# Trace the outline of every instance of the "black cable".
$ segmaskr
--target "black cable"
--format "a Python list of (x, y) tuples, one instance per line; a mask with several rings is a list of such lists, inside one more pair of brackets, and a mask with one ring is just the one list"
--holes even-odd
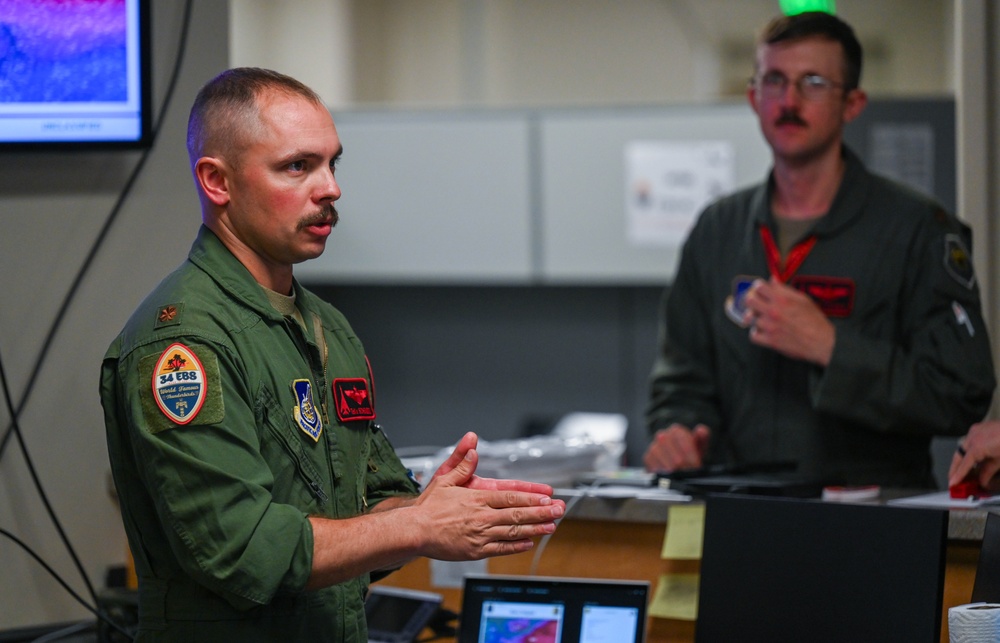
[(12, 418), (12, 425), (30, 474), (41, 499), (49, 516), (81, 575), (94, 602), (97, 603), (97, 594), (79, 559), (54, 511), (35, 468), (26, 446), (15, 414), (4, 368), (2, 357), (0, 357), (0, 381), (7, 406)]
[(87, 610), (119, 632), (127, 636), (130, 641), (134, 635), (118, 625), (97, 609), (89, 604), (62, 579), (54, 569), (50, 566), (33, 550), (25, 543), (10, 532), (0, 527), (0, 534), (7, 537), (19, 546), (33, 558), (78, 602)]
[[(155, 144), (175, 89), (185, 51), (190, 23), (190, 16), (193, 0), (186, 0), (182, 22), (182, 28), (178, 44), (178, 55), (160, 112), (158, 121), (154, 127), (151, 137), (150, 146), (144, 150), (92, 246), (71, 285), (46, 336), (17, 408), (17, 416), (23, 411), (33, 390), (51, 345), (82, 282), (118, 217), (126, 199), (130, 193)], [(2, 460), (13, 431), (14, 422), (13, 418), (0, 443), (0, 462)]]
[[(159, 113), (159, 118), (152, 132), (150, 145), (141, 155), (68, 291), (43, 343), (42, 348), (17, 407), (15, 408), (0, 357), (0, 378), (7, 407), (10, 414), (10, 422), (0, 444), (0, 462), (12, 435), (16, 435), (31, 476), (48, 513), (87, 587), (95, 603), (97, 599), (96, 592), (50, 503), (38, 477), (22, 434), (18, 420), (26, 405), (56, 334), (67, 311), (120, 212), (155, 144), (176, 88), (185, 52), (190, 26), (190, 18), (193, 0), (186, 0), (184, 10), (176, 60)], [(33, 552), (6, 530), (0, 529), (2, 533), (21, 545), (49, 571), (70, 594), (96, 615), (96, 610), (86, 605), (74, 591), (46, 564)], [(131, 638), (129, 634), (116, 625), (111, 625)]]

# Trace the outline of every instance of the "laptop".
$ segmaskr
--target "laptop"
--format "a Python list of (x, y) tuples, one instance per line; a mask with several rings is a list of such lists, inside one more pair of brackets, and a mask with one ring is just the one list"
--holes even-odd
[(936, 643), (940, 641), (948, 517), (947, 510), (870, 504), (852, 504), (796, 499), (712, 494), (706, 500), (706, 509), (695, 643), (741, 643), (877, 641), (881, 643)]
[(549, 641), (559, 643), (644, 643), (650, 586), (646, 581), (612, 580), (526, 576), (470, 575), (464, 579), (463, 603), (459, 623), (458, 643), (525, 643), (533, 641)]

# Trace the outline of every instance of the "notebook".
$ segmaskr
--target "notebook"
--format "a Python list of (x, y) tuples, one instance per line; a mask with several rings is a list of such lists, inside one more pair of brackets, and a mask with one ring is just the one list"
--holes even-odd
[(529, 643), (533, 641), (564, 643), (644, 643), (646, 634), (647, 605), (650, 587), (648, 582), (636, 581), (520, 576), (468, 575), (464, 581), (463, 603), (459, 623), (458, 643)]
[(881, 643), (936, 643), (940, 640), (948, 513), (939, 509), (728, 495), (707, 497), (695, 642), (700, 643), (741, 643), (877, 641)]

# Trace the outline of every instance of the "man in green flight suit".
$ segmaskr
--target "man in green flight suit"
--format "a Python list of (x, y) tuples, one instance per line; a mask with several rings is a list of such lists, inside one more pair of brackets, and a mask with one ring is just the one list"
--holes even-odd
[(314, 91), (291, 78), (267, 70), (246, 68), (224, 71), (201, 90), (192, 108), (188, 132), (188, 155), (202, 206), (203, 225), (185, 261), (142, 302), (104, 357), (100, 389), (112, 468), (139, 583), (139, 641), (367, 641), (363, 601), (371, 578), (418, 556), (463, 561), (527, 551), (534, 537), (552, 533), (565, 508), (547, 485), (477, 477), (476, 434), (465, 435), (422, 492), (398, 459), (375, 420), (374, 385), (363, 347), (343, 316), (293, 279), (293, 264), (321, 255), (338, 217), (334, 204), (341, 194), (334, 172), (343, 150), (330, 114)]
[(718, 200), (702, 213), (687, 240), (663, 310), (660, 349), (651, 376), (651, 400), (646, 419), (653, 438), (643, 460), (649, 470), (670, 471), (720, 464), (751, 468), (793, 463), (809, 482), (918, 488), (933, 486), (929, 445), (933, 435), (959, 435), (986, 413), (994, 390), (994, 370), (970, 253), (970, 229), (926, 196), (870, 172), (842, 142), (844, 126), (862, 113), (868, 99), (860, 87), (862, 48), (849, 24), (828, 13), (812, 12), (773, 19), (757, 42), (755, 72), (746, 94), (774, 159), (768, 180)]

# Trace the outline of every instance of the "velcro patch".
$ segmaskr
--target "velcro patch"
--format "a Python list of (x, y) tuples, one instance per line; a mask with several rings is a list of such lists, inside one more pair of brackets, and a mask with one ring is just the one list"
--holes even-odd
[(333, 380), (332, 389), (334, 396), (336, 412), (338, 419), (343, 422), (359, 420), (372, 420), (376, 418), (367, 380), (363, 378), (338, 378)]
[(158, 355), (148, 355), (139, 360), (140, 382), (145, 381), (149, 384), (139, 384), (144, 416), (150, 431), (154, 433), (180, 425), (186, 425), (198, 418), (200, 424), (218, 423), (222, 421), (224, 413), (219, 367), (216, 355), (204, 347), (199, 347), (200, 357), (193, 348), (180, 343), (174, 343)]
[(959, 283), (970, 290), (975, 283), (975, 276), (972, 262), (964, 242), (958, 234), (945, 234), (945, 247), (944, 266), (947, 272), (951, 276)]
[(307, 379), (296, 379), (291, 383), (292, 390), (296, 398), (296, 405), (293, 409), (293, 416), (300, 429), (311, 437), (314, 441), (318, 441), (323, 429), (322, 419), (316, 408), (313, 398), (311, 382)]
[(790, 285), (811, 297), (828, 317), (839, 318), (844, 318), (849, 316), (853, 310), (855, 294), (855, 284), (852, 279), (820, 276), (796, 276), (792, 280)]

